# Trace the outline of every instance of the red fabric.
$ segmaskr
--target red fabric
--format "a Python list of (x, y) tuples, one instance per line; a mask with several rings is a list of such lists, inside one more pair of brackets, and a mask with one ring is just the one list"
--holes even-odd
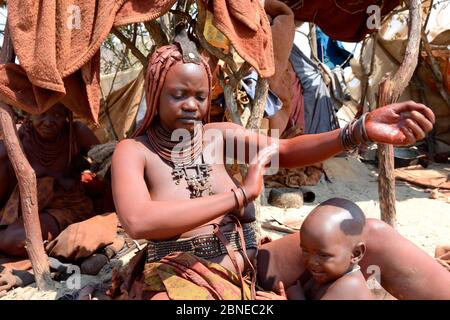
[(271, 28), (272, 32), (275, 68), (275, 73), (269, 80), (270, 89), (279, 97), (283, 104), (282, 109), (288, 115), (291, 111), (291, 92), (285, 89), (290, 86), (291, 80), (289, 58), (295, 35), (295, 23), (293, 14), (289, 7), (277, 0), (265, 0), (265, 9), (268, 15), (270, 15), (272, 19)]
[(100, 59), (99, 48), (113, 26), (156, 18), (167, 12), (177, 0), (103, 0), (91, 1), (77, 0), (73, 1), (61, 0), (23, 0), (19, 1), (8, 1), (8, 24), (11, 37), (20, 65), (11, 63), (0, 65), (0, 100), (33, 114), (45, 112), (59, 100), (76, 114), (97, 123), (100, 104)]
[(230, 41), (240, 56), (257, 70), (258, 74), (264, 77), (271, 77), (275, 71), (273, 52), (272, 36), (270, 26), (264, 10), (260, 4), (259, 0), (202, 0), (208, 3), (208, 8), (214, 15), (213, 23)]
[(292, 126), (297, 126), (302, 134), (304, 130), (304, 100), (301, 83), (298, 77), (290, 64), (291, 84), (291, 94), (292, 98), (291, 103), (291, 112), (289, 122)]
[(284, 2), (290, 6), (294, 13), (297, 20), (312, 22), (320, 26), (323, 31), (334, 40), (338, 40), (352, 42), (356, 42), (362, 40), (366, 34), (372, 31), (367, 29), (366, 23), (369, 17), (366, 11), (369, 5), (379, 5), (381, 8), (381, 15), (384, 16), (400, 4), (398, 0), (362, 0), (358, 1), (352, 0), (323, 0), (319, 1), (307, 0), (284, 0)]

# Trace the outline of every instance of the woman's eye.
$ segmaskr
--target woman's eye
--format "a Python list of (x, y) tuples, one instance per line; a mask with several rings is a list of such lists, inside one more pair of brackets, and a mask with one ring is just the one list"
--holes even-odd
[(198, 95), (197, 100), (202, 102), (206, 100), (208, 98), (206, 97), (199, 96)]
[(183, 95), (181, 94), (174, 94), (171, 96), (175, 99), (179, 100), (183, 98)]

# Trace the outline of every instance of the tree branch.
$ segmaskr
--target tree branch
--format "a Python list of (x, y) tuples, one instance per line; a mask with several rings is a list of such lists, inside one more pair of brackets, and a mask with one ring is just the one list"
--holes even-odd
[(111, 31), (122, 43), (126, 45), (126, 46), (132, 53), (142, 64), (145, 68), (146, 67), (148, 63), (148, 59), (146, 57), (122, 32), (115, 27), (113, 27)]
[[(378, 106), (381, 107), (396, 102), (408, 84), (417, 66), (420, 41), (421, 23), (421, 12), (419, 0), (409, 0), (409, 22), (408, 41), (403, 61), (392, 78), (388, 73), (379, 85), (379, 93)], [(379, 164), (379, 191), (380, 201), (381, 219), (392, 226), (395, 226), (396, 216), (395, 204), (396, 200), (395, 193), (394, 160), (394, 150), (392, 145), (379, 144), (378, 152)]]
[[(13, 112), (10, 106), (0, 101), (0, 132), (2, 132), (4, 143), (9, 158), (17, 178), (17, 182), (19, 187), (22, 213), (26, 238), (25, 243), (25, 247), (32, 265), (37, 285), (40, 290), (48, 290), (54, 287), (53, 282), (51, 278), (48, 259), (44, 249), (37, 202), (37, 186), (35, 173), (24, 153), (13, 118)], [(11, 38), (9, 34), (8, 28), (6, 25), (3, 46), (0, 53), (0, 63), (14, 62), (15, 56)]]

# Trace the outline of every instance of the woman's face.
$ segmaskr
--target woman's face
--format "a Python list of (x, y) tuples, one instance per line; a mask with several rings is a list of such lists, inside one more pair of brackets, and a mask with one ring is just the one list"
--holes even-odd
[(172, 131), (176, 129), (186, 129), (192, 132), (195, 124), (203, 120), (207, 114), (208, 108), (209, 83), (207, 73), (203, 66), (191, 63), (179, 63), (170, 68), (166, 76), (164, 84), (160, 96), (158, 114), (162, 125), (167, 129)]
[(32, 125), (41, 138), (45, 139), (43, 140), (54, 141), (60, 135), (66, 121), (67, 115), (67, 111), (65, 107), (61, 104), (57, 104), (52, 107), (48, 111), (38, 115), (31, 115), (31, 121)]

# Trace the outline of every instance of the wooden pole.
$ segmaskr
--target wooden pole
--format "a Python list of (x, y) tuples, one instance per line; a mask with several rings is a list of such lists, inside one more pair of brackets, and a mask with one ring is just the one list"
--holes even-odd
[[(387, 74), (380, 83), (379, 89), (378, 106), (381, 107), (396, 102), (408, 84), (417, 66), (420, 41), (421, 31), (421, 15), (420, 0), (409, 0), (409, 22), (408, 41), (403, 61), (394, 76)], [(380, 201), (381, 219), (395, 228), (396, 217), (395, 202), (396, 202), (395, 191), (394, 162), (394, 150), (392, 145), (378, 144), (379, 171), (379, 193)]]
[[(0, 102), (0, 131), (3, 135), (3, 138), (7, 153), (16, 175), (19, 187), (23, 219), (26, 237), (26, 250), (32, 265), (37, 286), (41, 290), (48, 290), (53, 288), (53, 283), (50, 273), (48, 259), (44, 249), (40, 223), (38, 212), (37, 199), (36, 177), (34, 170), (29, 163), (25, 155), (21, 145), (13, 118), (12, 108), (7, 104)], [(0, 63), (14, 62), (15, 56), (12, 41), (8, 29), (8, 23), (6, 23), (3, 45), (0, 54)]]

